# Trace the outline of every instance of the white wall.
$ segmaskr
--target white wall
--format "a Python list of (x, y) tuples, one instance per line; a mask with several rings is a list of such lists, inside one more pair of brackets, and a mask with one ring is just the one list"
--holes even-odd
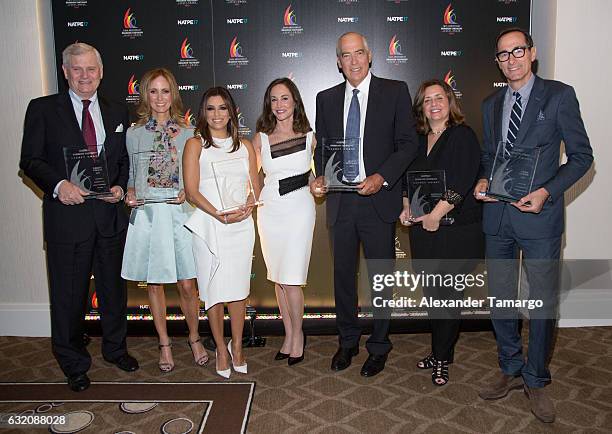
[(50, 2), (31, 0), (3, 0), (0, 4), (0, 56), (3, 60), (0, 65), (3, 86), (2, 111), (0, 118), (0, 129), (3, 135), (3, 156), (0, 160), (0, 181), (2, 196), (0, 211), (0, 244), (0, 335), (18, 335), (41, 336), (50, 335), (48, 293), (42, 234), (41, 200), (24, 182), (18, 174), (18, 167), (25, 110), (30, 99), (55, 91), (54, 63)]

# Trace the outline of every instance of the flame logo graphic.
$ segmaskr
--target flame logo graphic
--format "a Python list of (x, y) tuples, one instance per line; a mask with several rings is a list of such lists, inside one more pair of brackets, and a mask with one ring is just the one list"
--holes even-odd
[(132, 75), (128, 83), (128, 94), (131, 95), (139, 95), (139, 84), (137, 80), (135, 79), (135, 75)]
[(236, 112), (237, 110), (238, 127), (241, 128), (246, 128), (246, 120), (242, 113), (241, 114), (240, 109), (238, 106)]
[(297, 25), (296, 16), (295, 12), (291, 10), (291, 3), (286, 9), (284, 15), (284, 25), (287, 26), (295, 26)]
[(396, 35), (394, 35), (391, 40), (389, 46), (389, 55), (391, 56), (402, 55), (401, 50), (401, 46), (398, 39)]
[(91, 302), (91, 307), (94, 309), (98, 309), (99, 305), (97, 295), (95, 291), (94, 291), (92, 295)]
[(455, 77), (452, 73), (452, 70), (449, 70), (445, 76), (444, 78), (444, 82), (448, 84), (453, 90), (456, 90), (456, 82)]
[(191, 47), (187, 37), (186, 37), (182, 43), (181, 45), (180, 52), (180, 57), (183, 59), (192, 59), (193, 57), (193, 50)]
[(295, 82), (295, 77), (293, 72), (290, 72), (287, 76), (287, 78), (291, 80), (293, 82)]
[(191, 109), (189, 109), (185, 112), (184, 116), (184, 120), (187, 125), (191, 125), (194, 126), (195, 124), (195, 118), (191, 113)]
[(450, 2), (449, 4), (445, 10), (444, 13), (443, 17), (443, 21), (445, 25), (454, 25), (458, 24), (456, 21), (456, 14), (454, 13), (454, 9), (452, 9), (452, 5)]
[(230, 57), (232, 58), (236, 58), (243, 57), (242, 52), (242, 47), (240, 46), (240, 42), (237, 41), (237, 36), (235, 36), (231, 42), (230, 45)]
[(132, 29), (136, 28), (136, 17), (135, 19), (134, 13), (130, 13), (132, 8), (128, 8), (125, 13), (124, 15), (123, 24), (124, 29)]

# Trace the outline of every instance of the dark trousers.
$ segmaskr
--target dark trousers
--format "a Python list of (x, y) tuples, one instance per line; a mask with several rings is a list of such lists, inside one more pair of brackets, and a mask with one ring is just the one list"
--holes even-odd
[(547, 366), (555, 328), (559, 278), (558, 260), (560, 256), (561, 237), (546, 239), (522, 239), (517, 237), (505, 211), (499, 232), (496, 236), (486, 235), (486, 250), (489, 285), (489, 295), (498, 299), (518, 300), (518, 254), (520, 249), (523, 255), (523, 265), (529, 285), (529, 300), (543, 300), (544, 308), (530, 311), (529, 328), (528, 359), (524, 360), (522, 342), (520, 334), (518, 312), (514, 309), (491, 308), (491, 318), (497, 340), (499, 364), (503, 372), (508, 375), (522, 375), (526, 385), (533, 388), (544, 387), (550, 380), (550, 373)]
[(53, 352), (62, 370), (67, 377), (87, 372), (91, 365), (91, 358), (83, 343), (83, 320), (86, 312), (88, 292), (92, 267), (95, 278), (96, 295), (98, 300), (103, 338), (102, 345), (102, 353), (105, 358), (113, 360), (126, 353), (126, 341), (127, 321), (126, 316), (127, 294), (125, 281), (120, 276), (125, 238), (125, 232), (106, 238), (94, 232), (87, 241), (76, 243), (47, 243), (47, 262), (50, 285), (52, 344)]
[[(366, 259), (386, 259), (393, 260), (395, 256), (395, 223), (387, 223), (381, 220), (374, 208), (371, 198), (352, 193), (342, 193), (337, 219), (334, 225), (330, 228), (333, 242), (334, 270), (334, 289), (336, 312), (336, 322), (339, 333), (339, 342), (341, 347), (348, 348), (359, 344), (361, 329), (358, 320), (357, 272), (359, 253), (359, 242), (363, 244), (364, 252)], [(369, 353), (379, 355), (387, 353), (393, 348), (388, 337), (390, 319), (374, 319), (372, 333), (366, 343), (366, 347)]]

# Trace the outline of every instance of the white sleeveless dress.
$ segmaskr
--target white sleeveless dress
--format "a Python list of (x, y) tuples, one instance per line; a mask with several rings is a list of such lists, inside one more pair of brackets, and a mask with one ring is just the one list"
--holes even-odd
[(259, 132), (261, 139), (261, 157), (262, 167), (265, 174), (265, 183), (260, 196), (264, 205), (257, 208), (257, 222), (263, 256), (267, 267), (267, 278), (273, 282), (290, 285), (306, 285), (315, 221), (315, 204), (314, 199), (307, 186), (298, 189), (281, 196), (279, 192), (279, 180), (307, 172), (311, 169), (313, 132), (309, 132), (306, 136), (305, 148), (292, 139), (274, 145), (271, 151), (268, 135)]
[[(251, 216), (241, 222), (225, 224), (200, 209), (196, 209), (185, 225), (193, 234), (192, 242), (200, 297), (207, 309), (218, 303), (242, 300), (248, 297), (250, 289), (252, 258), (255, 238), (254, 223)], [(219, 197), (211, 165), (212, 162), (244, 157), (248, 158), (248, 149), (243, 144), (236, 152), (230, 153), (233, 141), (229, 138), (221, 140), (213, 139), (217, 147), (202, 148), (199, 161), (200, 165), (200, 176), (199, 191), (217, 209), (221, 208)]]

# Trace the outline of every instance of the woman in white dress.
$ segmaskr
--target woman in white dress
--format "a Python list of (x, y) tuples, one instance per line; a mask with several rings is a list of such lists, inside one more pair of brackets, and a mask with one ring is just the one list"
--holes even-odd
[[(260, 195), (257, 183), (256, 155), (252, 145), (248, 140), (238, 138), (238, 122), (236, 106), (228, 91), (220, 86), (206, 90), (201, 102), (194, 138), (187, 141), (183, 157), (183, 169), (186, 198), (197, 208), (185, 225), (193, 234), (193, 250), (200, 295), (206, 306), (210, 326), (216, 345), (216, 372), (227, 379), (231, 375), (230, 361), (236, 372), (247, 373), (247, 364), (242, 351), (242, 335), (246, 310), (246, 301), (250, 288), (252, 256), (255, 237), (251, 206), (242, 207), (230, 213), (220, 214), (222, 207), (213, 171), (213, 163), (233, 159), (243, 159), (253, 182), (254, 191), (249, 201), (253, 201)], [(230, 318), (232, 339), (226, 345), (223, 334), (224, 303), (227, 303)]]
[(288, 359), (288, 364), (293, 365), (304, 360), (305, 337), (302, 328), (304, 308), (304, 299), (301, 286), (306, 284), (315, 222), (315, 202), (308, 188), (313, 148), (316, 141), (305, 112), (301, 97), (295, 84), (289, 78), (280, 78), (271, 82), (265, 93), (262, 113), (257, 122), (253, 143), (258, 155), (258, 161), (265, 174), (265, 183), (261, 195), (264, 205), (257, 211), (257, 220), (263, 256), (268, 270), (268, 279), (275, 283), (275, 292), (285, 331), (285, 339), (281, 348), (275, 356), (276, 360)]
[[(191, 233), (183, 226), (193, 209), (185, 201), (184, 190), (180, 191), (178, 199), (173, 203), (153, 203), (137, 206), (134, 184), (134, 170), (131, 170), (125, 201), (132, 209), (125, 247), (121, 274), (124, 279), (147, 282), (147, 286), (150, 310), (159, 339), (159, 369), (163, 372), (173, 371), (174, 363), (171, 350), (172, 344), (167, 332), (166, 321), (166, 300), (163, 284), (176, 282), (180, 300), (180, 305), (189, 329), (188, 344), (192, 351), (196, 365), (203, 366), (207, 364), (208, 356), (199, 338), (199, 301), (195, 280), (196, 275), (191, 243)], [(168, 187), (177, 181), (160, 175), (167, 172), (179, 177), (180, 155), (188, 138), (193, 137), (193, 129), (183, 121), (183, 107), (176, 81), (171, 72), (163, 67), (145, 72), (140, 83), (141, 100), (137, 111), (138, 119), (136, 124), (128, 129), (126, 141), (130, 159), (138, 152), (158, 151), (169, 158), (155, 160), (158, 171), (148, 175), (147, 181), (150, 186)]]

